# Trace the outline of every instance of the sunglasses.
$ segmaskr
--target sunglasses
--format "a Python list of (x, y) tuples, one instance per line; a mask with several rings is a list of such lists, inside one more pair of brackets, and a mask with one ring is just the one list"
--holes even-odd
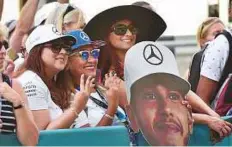
[(119, 24), (115, 24), (112, 28), (112, 32), (113, 32), (117, 35), (125, 35), (128, 29), (129, 31), (130, 29), (130, 32), (134, 35), (138, 34), (138, 28), (137, 28), (132, 25)]
[(1, 50), (2, 46), (4, 46), (6, 50), (7, 49), (8, 49), (9, 46), (7, 41), (3, 40), (4, 41), (0, 41), (0, 48)]
[(64, 49), (67, 53), (69, 56), (71, 53), (71, 45), (64, 44), (60, 43), (54, 43), (50, 44), (46, 44), (42, 47), (46, 47), (50, 48), (53, 53), (58, 54), (59, 54), (62, 49)]
[(68, 5), (67, 9), (66, 10), (63, 14), (63, 17), (67, 14), (75, 9), (74, 6)]
[(85, 50), (86, 51), (81, 51), (72, 53), (70, 56), (73, 56), (77, 55), (83, 59), (81, 60), (87, 61), (89, 59), (90, 55), (95, 59), (98, 59), (100, 53), (100, 49), (94, 49), (91, 51), (90, 52)]

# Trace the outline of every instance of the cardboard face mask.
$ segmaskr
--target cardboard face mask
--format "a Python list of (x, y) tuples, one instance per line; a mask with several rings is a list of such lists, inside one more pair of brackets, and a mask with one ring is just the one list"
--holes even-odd
[(125, 79), (127, 95), (130, 99), (130, 104), (137, 124), (141, 132), (148, 143), (153, 146), (166, 146), (170, 145), (175, 146), (183, 146), (187, 145), (189, 136), (192, 129), (192, 121), (191, 112), (183, 102), (185, 101), (185, 96), (190, 88), (188, 82), (181, 78), (179, 76), (177, 65), (174, 56), (169, 49), (153, 42), (147, 41), (136, 44), (127, 52), (125, 60)]

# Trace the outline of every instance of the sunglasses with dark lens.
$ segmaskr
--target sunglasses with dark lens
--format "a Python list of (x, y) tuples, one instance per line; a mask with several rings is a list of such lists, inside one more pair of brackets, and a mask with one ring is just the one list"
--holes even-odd
[(132, 25), (119, 24), (115, 24), (112, 28), (112, 32), (113, 32), (117, 35), (125, 35), (127, 31), (127, 30), (131, 30), (129, 31), (134, 35), (138, 34), (138, 29)]
[(69, 5), (68, 6), (66, 10), (63, 14), (63, 17), (67, 14), (75, 9), (73, 6)]
[(81, 60), (87, 61), (90, 56), (91, 55), (94, 59), (98, 59), (100, 53), (100, 49), (94, 49), (91, 51), (90, 52), (85, 50), (86, 51), (81, 51), (72, 53), (70, 56), (73, 56), (77, 55), (81, 57), (83, 59)]
[(45, 44), (44, 47), (46, 47), (50, 48), (53, 53), (58, 54), (59, 54), (62, 49), (63, 49), (67, 52), (68, 56), (71, 52), (71, 46), (69, 45), (58, 43), (55, 43), (51, 44)]
[(0, 41), (0, 48), (1, 50), (2, 46), (4, 46), (6, 50), (7, 49), (8, 49), (9, 46), (7, 41), (3, 40), (4, 41)]

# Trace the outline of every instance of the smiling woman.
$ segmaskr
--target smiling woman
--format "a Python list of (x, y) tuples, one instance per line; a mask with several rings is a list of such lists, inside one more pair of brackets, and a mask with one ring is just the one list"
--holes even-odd
[[(54, 77), (61, 72), (65, 67), (67, 63), (68, 59), (68, 55), (72, 44), (76, 42), (75, 38), (69, 35), (63, 35), (57, 31), (54, 25), (49, 25), (42, 25), (35, 28), (28, 37), (26, 44), (26, 49), (29, 54), (23, 65), (19, 70), (16, 76), (23, 86), (28, 98), (29, 102), (29, 106), (32, 111), (35, 121), (37, 125), (40, 130), (51, 129), (56, 129), (69, 128), (79, 114), (84, 108), (88, 98), (90, 86), (91, 83), (88, 79), (85, 83), (82, 78), (81, 80), (83, 82), (81, 86), (84, 87), (79, 94), (75, 96), (74, 102), (70, 103), (71, 92), (68, 88), (69, 81), (65, 80), (63, 76), (61, 80)], [(42, 34), (46, 33), (46, 35)]]
[[(150, 40), (154, 41), (158, 39), (161, 34), (163, 33), (166, 28), (166, 24), (160, 16), (155, 13), (155, 12), (139, 6), (127, 5), (121, 6), (111, 8), (104, 11), (98, 14), (93, 18), (89, 21), (84, 30), (89, 36), (95, 40), (104, 40), (107, 44), (101, 50), (98, 65), (98, 67), (101, 71), (101, 77), (104, 82), (104, 75), (107, 73), (112, 72), (116, 73), (119, 78), (124, 79), (124, 60), (126, 52), (136, 43), (146, 40)], [(120, 87), (120, 98), (119, 102), (121, 107), (125, 109), (125, 107), (128, 103), (125, 95), (124, 88), (124, 84), (125, 83), (121, 82)], [(134, 15), (138, 13), (140, 15)]]

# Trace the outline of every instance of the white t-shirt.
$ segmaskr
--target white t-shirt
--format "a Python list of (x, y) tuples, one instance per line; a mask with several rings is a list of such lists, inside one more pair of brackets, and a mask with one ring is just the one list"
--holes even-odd
[(220, 79), (227, 60), (228, 59), (229, 51), (229, 43), (227, 39), (224, 35), (219, 35), (219, 36), (209, 43), (208, 47), (206, 49), (205, 53), (204, 53), (202, 62), (201, 67), (201, 75), (215, 81), (219, 82)]
[[(90, 125), (91, 126), (93, 127), (97, 125), (105, 114), (107, 110), (96, 104), (93, 100), (89, 98), (88, 102), (87, 103), (87, 118)], [(91, 93), (91, 96), (99, 100), (100, 101), (104, 102), (101, 98), (97, 92), (93, 93)], [(117, 125), (121, 124), (119, 119), (118, 119), (116, 115), (115, 115), (112, 125)], [(83, 121), (87, 121), (83, 119), (78, 118), (75, 120), (78, 121), (80, 124)], [(119, 107), (118, 106), (118, 110), (126, 115), (125, 114), (123, 110)]]
[(43, 110), (48, 109), (50, 113), (51, 119), (53, 120), (59, 117), (63, 112), (61, 108), (54, 103), (51, 97), (50, 91), (49, 90), (45, 83), (42, 80), (37, 74), (29, 70), (27, 70), (21, 75), (17, 78), (18, 80), (21, 84), (26, 94), (28, 99), (29, 107), (32, 110)]

